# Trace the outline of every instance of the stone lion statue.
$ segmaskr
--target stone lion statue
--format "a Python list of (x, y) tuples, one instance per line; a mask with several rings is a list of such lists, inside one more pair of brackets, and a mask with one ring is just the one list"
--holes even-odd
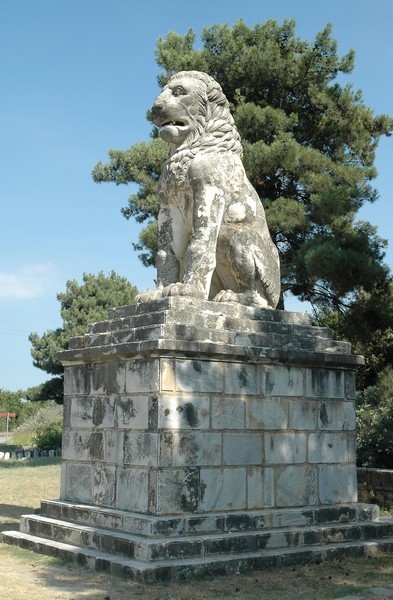
[(264, 210), (259, 197), (247, 178), (243, 165), (240, 138), (229, 110), (228, 102), (219, 84), (207, 74), (195, 71), (183, 71), (174, 75), (156, 99), (152, 108), (152, 118), (161, 136), (169, 145), (170, 154), (159, 180), (160, 209), (158, 218), (159, 244), (157, 259), (157, 290), (140, 293), (138, 300), (148, 300), (177, 295), (188, 296), (223, 302), (235, 302), (253, 306), (276, 308), (280, 292), (280, 272), (278, 252), (270, 236), (266, 222)]

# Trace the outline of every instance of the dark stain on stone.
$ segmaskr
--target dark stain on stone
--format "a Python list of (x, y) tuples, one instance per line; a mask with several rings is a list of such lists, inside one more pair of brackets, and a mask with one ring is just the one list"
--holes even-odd
[(202, 373), (202, 363), (199, 361), (192, 361), (192, 365), (194, 370), (198, 373)]
[(164, 433), (163, 440), (164, 444), (170, 448), (173, 452), (173, 437), (172, 433), (168, 432), (170, 433)]
[(322, 403), (320, 409), (320, 419), (323, 427), (326, 427), (329, 423), (330, 422), (327, 411), (326, 404), (324, 403)]
[(180, 438), (179, 444), (179, 455), (184, 456), (188, 464), (195, 464), (197, 461), (197, 455), (199, 447), (194, 438), (190, 436), (185, 435)]
[(248, 380), (246, 371), (244, 367), (242, 367), (238, 377), (240, 387), (246, 388), (248, 385)]
[(180, 505), (182, 510), (190, 512), (195, 512), (198, 507), (199, 496), (200, 478), (199, 469), (198, 468), (194, 469), (188, 469), (185, 477), (184, 477), (182, 489), (180, 496)]
[(186, 421), (190, 427), (197, 427), (199, 423), (198, 415), (194, 405), (190, 402), (189, 402), (184, 405), (183, 410), (183, 416)]
[(95, 432), (91, 434), (89, 441), (89, 458), (93, 460), (97, 460), (102, 461), (103, 459), (103, 436), (101, 432)]
[(164, 412), (165, 416), (168, 416), (170, 413), (170, 409), (166, 408)]
[(258, 535), (256, 539), (256, 546), (257, 550), (266, 548), (270, 540), (271, 536), (271, 534), (261, 534), (263, 535)]
[(168, 520), (158, 521), (156, 525), (156, 530), (158, 534), (163, 535), (170, 535), (183, 533), (184, 529), (184, 526), (181, 519), (175, 519), (177, 518)]
[(149, 400), (150, 404), (148, 416), (148, 427), (150, 431), (156, 431), (158, 426), (158, 398), (155, 394), (149, 398)]
[(256, 529), (257, 525), (256, 517), (251, 516), (244, 514), (240, 515), (228, 515), (226, 519), (226, 525), (225, 523), (226, 530), (231, 531), (240, 531), (247, 530)]
[(269, 394), (273, 391), (274, 385), (274, 380), (272, 379), (272, 375), (269, 370), (268, 372), (267, 370), (266, 375), (265, 384), (267, 393), (269, 393)]
[(105, 415), (106, 409), (104, 401), (100, 398), (97, 398), (95, 402), (93, 402), (93, 412), (92, 416), (93, 426), (97, 426), (101, 425), (104, 419)]

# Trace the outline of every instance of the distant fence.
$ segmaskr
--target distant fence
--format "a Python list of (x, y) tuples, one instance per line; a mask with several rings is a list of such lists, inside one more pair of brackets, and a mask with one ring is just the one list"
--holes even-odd
[(34, 459), (44, 457), (52, 457), (61, 456), (61, 448), (52, 449), (48, 450), (44, 450), (33, 448), (34, 449), (22, 450), (4, 451), (0, 451), (0, 460), (30, 459)]

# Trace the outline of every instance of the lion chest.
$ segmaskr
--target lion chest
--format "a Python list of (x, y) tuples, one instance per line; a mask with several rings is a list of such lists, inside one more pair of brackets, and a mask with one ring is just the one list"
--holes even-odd
[(180, 258), (185, 256), (193, 229), (193, 213), (194, 211), (192, 190), (188, 185), (181, 188), (175, 185), (166, 184), (164, 182), (160, 186), (160, 207), (159, 224), (160, 228), (170, 228), (170, 237), (172, 246), (176, 256)]

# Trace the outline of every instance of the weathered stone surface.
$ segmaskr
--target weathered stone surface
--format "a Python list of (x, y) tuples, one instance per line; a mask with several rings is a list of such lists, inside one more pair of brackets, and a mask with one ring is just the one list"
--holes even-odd
[[(91, 567), (138, 579), (173, 579), (204, 573), (237, 572), (243, 565), (249, 568), (274, 567), (312, 561), (335, 560), (350, 556), (374, 555), (380, 550), (390, 552), (393, 548), (393, 519), (378, 523), (368, 505), (343, 505), (339, 507), (323, 508), (271, 510), (263, 513), (251, 511), (200, 516), (189, 515), (179, 518), (160, 517), (105, 509), (99, 507), (49, 501), (43, 501), (42, 514), (23, 516), (21, 520), (21, 532), (4, 532), (2, 541), (63, 558), (69, 558)], [(361, 511), (368, 514), (368, 521), (358, 521)]]
[(277, 366), (273, 367), (266, 367), (264, 371), (265, 375), (265, 395), (278, 397), (282, 396), (286, 397), (297, 396), (303, 396), (304, 386), (303, 382), (304, 378), (303, 370), (295, 367), (284, 367)]
[(263, 431), (276, 430), (284, 430), (288, 428), (288, 400), (284, 398), (279, 398), (273, 399), (260, 397), (250, 399), (246, 405), (246, 429), (259, 429)]
[[(293, 367), (299, 363), (331, 366), (335, 365), (353, 367), (361, 363), (360, 357), (350, 356), (350, 345), (332, 341), (330, 329), (312, 328), (307, 315), (247, 307), (240, 305), (208, 302), (192, 298), (170, 297), (157, 301), (110, 310), (111, 320), (93, 326), (107, 329), (109, 337), (103, 345), (93, 346), (88, 342), (90, 333), (79, 339), (77, 348), (60, 353), (60, 357), (66, 361), (92, 360), (99, 357), (132, 356), (144, 351), (151, 352), (155, 350), (188, 352), (213, 354), (218, 351), (221, 356), (252, 358), (256, 362), (278, 362)], [(89, 394), (91, 389), (92, 370), (86, 366), (74, 364), (74, 369), (67, 369), (66, 385), (70, 392)], [(175, 324), (186, 320), (182, 330), (163, 330), (160, 339), (141, 339), (140, 332), (145, 322), (149, 322), (153, 318)], [(117, 393), (125, 393), (125, 364), (111, 359), (111, 371), (114, 375)], [(135, 341), (116, 344), (110, 334), (117, 328), (123, 327), (125, 323), (127, 327), (135, 327)], [(210, 331), (213, 327), (220, 331), (221, 341), (207, 341), (196, 337), (199, 329)], [(235, 331), (242, 332), (252, 329), (262, 335), (250, 338), (248, 347), (233, 335)], [(353, 374), (347, 372), (345, 386), (349, 399), (353, 398)], [(175, 363), (169, 356), (166, 363), (168, 378), (174, 375)], [(271, 338), (268, 344), (264, 332), (273, 328), (276, 332), (276, 346)], [(161, 385), (168, 391), (174, 391), (174, 381), (167, 383), (164, 378)], [(187, 325), (195, 319), (195, 326)]]
[(320, 500), (322, 504), (336, 504), (342, 502), (357, 502), (357, 490), (356, 465), (329, 465), (320, 467), (319, 478)]
[(231, 465), (262, 465), (262, 437), (260, 434), (240, 433), (224, 433), (222, 437), (223, 459), (223, 464), (228, 466)]
[(315, 467), (309, 466), (291, 466), (281, 466), (277, 469), (276, 494), (276, 505), (280, 507), (303, 506), (311, 506), (316, 504), (318, 498), (317, 489), (318, 482), (317, 479), (317, 471)]
[(304, 433), (287, 433), (283, 434), (277, 433), (270, 433), (265, 436), (265, 456), (266, 464), (275, 464), (279, 465), (284, 464), (288, 464), (307, 463), (307, 435)]
[(237, 468), (209, 469), (201, 469), (200, 477), (201, 493), (201, 499), (199, 506), (202, 511), (227, 510), (244, 510), (246, 506), (246, 468)]
[(179, 394), (172, 396), (166, 396), (161, 399), (158, 408), (158, 429), (179, 429), (183, 430), (194, 429), (209, 429), (210, 425), (210, 400), (208, 396), (199, 396), (193, 395), (192, 398)]

